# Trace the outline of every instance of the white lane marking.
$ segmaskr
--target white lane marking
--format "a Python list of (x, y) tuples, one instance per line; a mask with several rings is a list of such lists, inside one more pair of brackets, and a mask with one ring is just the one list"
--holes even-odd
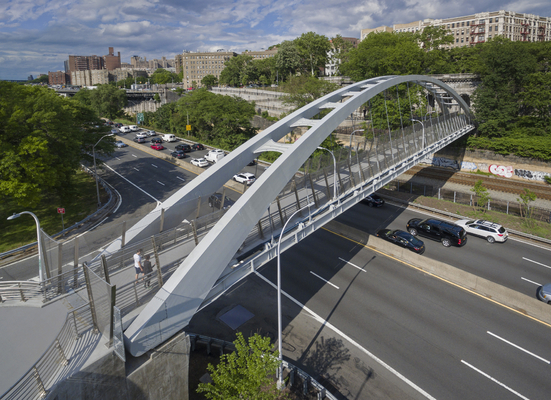
[(133, 157), (138, 158), (135, 154), (132, 154)]
[(116, 159), (120, 161), (120, 158), (119, 157), (115, 157)]
[(340, 260), (364, 272), (366, 272), (366, 270), (350, 262), (339, 257), (339, 261)]
[(165, 184), (159, 181), (157, 181), (158, 183), (164, 186), (165, 186)]
[[(358, 343), (324, 319), (316, 314), (314, 312), (284, 291), (282, 291), (282, 294), (308, 313), (319, 323), (332, 330), (337, 334), (342, 337), (354, 346), (378, 363), (385, 369), (400, 379), (408, 385), (430, 400), (436, 400), (436, 399), (390, 366), (366, 349), (359, 345)], [(255, 274), (277, 290), (277, 285), (274, 284), (258, 272), (254, 271)]]
[(327, 280), (318, 275), (312, 271), (309, 272), (323, 281), (336, 288), (337, 289), (339, 289), (339, 287), (333, 284)]
[(177, 176), (176, 178), (181, 180), (185, 182), (185, 179)]
[(126, 178), (109, 166), (105, 164), (106, 167), (123, 179), (151, 198), (156, 201), (159, 206), (161, 203), (161, 201), (160, 201), (150, 194), (132, 182)]
[(153, 167), (157, 168), (159, 167), (154, 164), (151, 164)]
[(488, 334), (512, 346), (536, 358), (548, 364), (551, 364), (551, 362), (527, 350), (503, 338), (489, 331), (487, 331)]
[(138, 169), (134, 167), (132, 168), (139, 172), (139, 169)]
[(546, 268), (547, 268), (551, 269), (551, 266), (546, 265), (533, 260), (527, 259), (529, 258), (522, 257), (524, 260), (537, 264)]
[(478, 369), (470, 364), (463, 360), (461, 360), (461, 362), (474, 370), (499, 385), (508, 390), (512, 393), (523, 399), (528, 400), (530, 400), (528, 398), (524, 396), (505, 385), (494, 378)]
[(530, 280), (526, 278), (522, 277), (521, 278), (521, 279), (528, 282), (536, 285), (540, 286), (542, 285), (538, 283)]

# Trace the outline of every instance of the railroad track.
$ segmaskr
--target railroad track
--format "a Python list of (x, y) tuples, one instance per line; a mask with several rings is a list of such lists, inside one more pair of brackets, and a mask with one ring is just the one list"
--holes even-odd
[(476, 174), (463, 172), (458, 172), (446, 169), (435, 167), (423, 167), (415, 166), (403, 174), (409, 175), (442, 181), (473, 187), (477, 181), (482, 180), (483, 184), (486, 189), (519, 195), (524, 192), (524, 189), (528, 189), (536, 195), (538, 199), (551, 200), (551, 185), (544, 183), (540, 183), (528, 181), (524, 181)]

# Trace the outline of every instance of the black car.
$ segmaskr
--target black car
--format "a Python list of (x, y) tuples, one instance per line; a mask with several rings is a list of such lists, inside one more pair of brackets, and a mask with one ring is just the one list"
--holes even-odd
[(452, 223), (434, 218), (424, 219), (414, 218), (407, 222), (407, 229), (410, 234), (414, 236), (418, 234), (431, 239), (436, 240), (441, 242), (443, 246), (448, 247), (452, 245), (463, 246), (467, 243), (467, 234), (464, 228)]
[[(222, 198), (222, 194), (218, 193), (214, 193), (214, 194), (210, 196), (208, 201), (209, 207), (213, 207), (220, 210), (221, 206)], [(231, 207), (235, 202), (226, 196), (224, 199), (224, 209)]]
[(203, 150), (205, 149), (204, 145), (203, 145), (199, 143), (196, 143), (192, 145), (191, 148), (196, 151), (197, 150)]
[(123, 124), (121, 123), (114, 123), (114, 126), (117, 128), (119, 128), (123, 126)]
[(415, 237), (407, 232), (400, 230), (394, 230), (384, 229), (377, 232), (377, 236), (392, 243), (408, 249), (419, 254), (423, 254), (425, 250), (424, 242)]
[(180, 159), (182, 159), (186, 157), (185, 152), (181, 150), (176, 150), (171, 153), (171, 156)]
[(139, 137), (141, 138), (134, 138), (134, 141), (138, 143), (145, 143), (146, 141), (146, 139), (144, 138)]
[(155, 137), (151, 139), (151, 143), (155, 143), (159, 144), (163, 143), (163, 142), (162, 138), (158, 137)]
[(372, 194), (367, 196), (361, 201), (361, 202), (371, 207), (380, 207), (384, 205), (384, 200), (377, 195), (376, 194)]
[(192, 150), (190, 145), (188, 144), (180, 144), (176, 146), (175, 149), (178, 150), (185, 152), (191, 152)]

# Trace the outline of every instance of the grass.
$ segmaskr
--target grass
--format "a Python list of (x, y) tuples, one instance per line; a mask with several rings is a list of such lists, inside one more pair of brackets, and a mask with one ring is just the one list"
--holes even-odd
[[(37, 207), (30, 208), (19, 206), (12, 200), (7, 197), (0, 205), (0, 253), (37, 241), (36, 225), (32, 216), (26, 214), (14, 220), (6, 220), (9, 215), (24, 211), (30, 211), (36, 215), (43, 230), (50, 235), (56, 234), (62, 230), (61, 214), (57, 214), (57, 208), (65, 208), (66, 213), (62, 216), (65, 228), (80, 221), (97, 210), (97, 198), (95, 180), (87, 173), (79, 170), (74, 178), (75, 190), (70, 194), (62, 198), (55, 196), (46, 196)], [(100, 184), (100, 195), (104, 203), (107, 195)]]

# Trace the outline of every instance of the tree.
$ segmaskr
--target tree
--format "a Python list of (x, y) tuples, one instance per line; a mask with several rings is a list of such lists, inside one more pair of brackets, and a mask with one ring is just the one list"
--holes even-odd
[(300, 67), (300, 56), (296, 46), (294, 42), (288, 41), (284, 41), (279, 47), (278, 52), (276, 56), (276, 69), (279, 73), (278, 74), (281, 78), (282, 82), (288, 76), (294, 75)]
[(150, 77), (151, 81), (151, 83), (156, 84), (165, 84), (175, 82), (181, 82), (181, 79), (179, 75), (175, 73), (169, 71), (162, 68), (158, 68)]
[[(480, 209), (484, 214), (486, 211), (488, 202), (491, 198), (489, 193), (487, 189), (483, 186), (483, 182), (482, 180), (478, 180), (475, 184), (471, 191), (474, 192), (477, 197), (477, 204)], [(473, 203), (473, 209), (474, 207), (474, 201)]]
[(530, 189), (525, 188), (523, 193), (520, 194), (520, 199), (517, 198), (517, 201), (522, 204), (520, 208), (521, 216), (524, 216), (526, 222), (529, 226), (533, 210), (530, 207), (530, 203), (536, 200), (537, 198), (536, 194), (529, 190)]
[(225, 67), (222, 71), (220, 75), (220, 82), (228, 85), (237, 86), (241, 84), (245, 75), (245, 67), (254, 59), (250, 56), (245, 54), (241, 54), (235, 57), (232, 57), (224, 63)]
[(424, 70), (426, 74), (445, 73), (451, 72), (451, 63), (449, 62), (450, 52), (445, 46), (452, 44), (454, 40), (453, 35), (445, 28), (441, 26), (428, 26), (418, 33), (417, 36), (419, 43), (425, 53), (424, 62)]
[(332, 48), (330, 52), (331, 56), (331, 62), (337, 66), (336, 74), (340, 76), (339, 66), (343, 61), (347, 60), (348, 52), (354, 48), (353, 44), (349, 41), (343, 39), (341, 35), (336, 35), (331, 41)]
[(111, 85), (106, 84), (104, 85), (98, 85), (96, 89), (89, 91), (90, 106), (98, 113), (98, 116), (107, 118), (112, 120), (124, 114), (122, 109), (127, 105), (127, 99), (126, 92)]
[(160, 103), (161, 101), (161, 99), (159, 93), (155, 93), (154, 97), (154, 101), (157, 103)]
[(337, 84), (316, 78), (317, 77), (301, 75), (301, 76), (291, 77), (283, 86), (283, 90), (288, 93), (283, 99), (283, 103), (294, 105), (297, 109), (339, 88)]
[[(82, 160), (91, 160), (91, 148), (108, 130), (92, 109), (77, 101), (61, 97), (54, 91), (43, 87), (21, 86), (0, 80), (0, 161), (0, 192), (4, 196), (9, 196), (14, 199), (22, 206), (31, 207), (44, 200), (44, 196), (52, 192), (62, 196), (72, 189), (72, 180)], [(107, 136), (96, 148), (96, 153), (100, 155), (110, 154), (114, 149), (114, 140)]]
[(302, 70), (306, 72), (309, 70), (312, 76), (318, 75), (313, 72), (316, 70), (323, 69), (327, 63), (327, 55), (331, 48), (331, 44), (327, 37), (311, 32), (303, 33), (299, 38), (294, 39), (298, 52), (302, 59)]
[(218, 79), (214, 75), (210, 74), (202, 78), (201, 82), (203, 86), (205, 86), (209, 87), (213, 86), (217, 83)]
[(216, 367), (211, 364), (207, 366), (213, 383), (200, 383), (197, 390), (198, 393), (203, 393), (207, 399), (218, 400), (268, 400), (284, 398), (282, 394), (277, 388), (276, 382), (273, 376), (279, 364), (278, 351), (272, 352), (272, 346), (269, 338), (255, 334), (246, 341), (242, 333), (238, 332), (234, 344), (236, 348), (235, 352), (222, 355), (219, 363)]

